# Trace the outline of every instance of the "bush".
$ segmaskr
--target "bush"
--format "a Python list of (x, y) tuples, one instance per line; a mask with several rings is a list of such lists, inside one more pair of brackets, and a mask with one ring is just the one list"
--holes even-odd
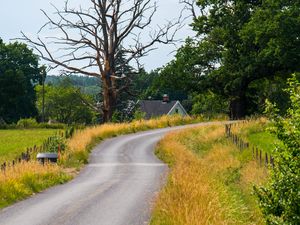
[(38, 126), (38, 125), (37, 121), (33, 118), (29, 118), (25, 119), (20, 119), (17, 123), (17, 128), (24, 128), (22, 129), (31, 128), (37, 128)]
[(286, 90), (290, 94), (291, 106), (287, 112), (286, 118), (282, 118), (279, 114), (279, 110), (272, 104), (268, 103), (268, 112), (274, 122), (274, 126), (273, 131), (283, 143), (283, 146), (279, 146), (274, 150), (275, 162), (275, 166), (271, 173), (271, 178), (269, 182), (265, 187), (255, 188), (256, 193), (258, 196), (260, 201), (260, 205), (267, 220), (267, 224), (285, 224), (294, 225), (299, 224), (300, 218), (300, 137), (300, 84), (295, 75), (288, 81), (289, 88)]
[(61, 151), (64, 151), (66, 148), (66, 142), (65, 138), (64, 138), (60, 136), (53, 136), (49, 138), (49, 142), (47, 144), (47, 152), (52, 152), (56, 153), (58, 152), (58, 148), (60, 148)]
[(0, 129), (7, 129), (8, 125), (6, 123), (3, 119), (3, 118), (0, 117)]
[(141, 120), (145, 118), (146, 114), (146, 113), (141, 111), (141, 109), (140, 111), (139, 109), (135, 111), (134, 114), (134, 120)]
[(52, 124), (45, 123), (42, 123), (38, 124), (39, 129), (40, 128), (53, 129), (65, 129), (66, 127), (66, 125), (62, 123), (50, 123)]

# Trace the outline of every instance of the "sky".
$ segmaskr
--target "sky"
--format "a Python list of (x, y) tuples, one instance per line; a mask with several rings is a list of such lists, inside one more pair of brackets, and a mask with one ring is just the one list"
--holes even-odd
[[(8, 1), (0, 0), (1, 4), (0, 11), (0, 38), (4, 40), (6, 43), (15, 38), (21, 37), (21, 31), (30, 36), (34, 36), (35, 37), (40, 27), (47, 21), (41, 10), (42, 9), (49, 13), (54, 11), (51, 3), (60, 8), (63, 6), (64, 0), (22, 0)], [(166, 64), (174, 57), (175, 51), (182, 43), (178, 42), (176, 46), (170, 45), (156, 45), (157, 49), (149, 53), (142, 61), (147, 71), (160, 67)], [(178, 18), (183, 7), (183, 5), (179, 4), (179, 0), (158, 0), (158, 11), (157, 11), (153, 21), (153, 25), (166, 23), (166, 21)], [(193, 36), (193, 33), (188, 25), (186, 25), (176, 34), (176, 39), (183, 40), (189, 36)], [(88, 0), (75, 0), (84, 3)], [(184, 23), (189, 24), (188, 20)]]

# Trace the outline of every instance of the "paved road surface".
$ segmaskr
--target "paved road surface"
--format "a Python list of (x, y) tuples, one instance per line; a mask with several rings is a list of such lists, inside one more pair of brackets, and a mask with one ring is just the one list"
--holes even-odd
[(157, 193), (163, 184), (167, 169), (167, 166), (157, 159), (153, 152), (155, 146), (165, 133), (171, 130), (183, 128), (175, 127), (138, 133), (119, 137), (107, 140), (95, 147), (90, 157), (90, 162), (74, 180), (66, 184), (49, 189), (28, 199), (0, 211), (0, 225), (97, 225), (135, 225), (148, 224), (151, 213), (151, 204)]

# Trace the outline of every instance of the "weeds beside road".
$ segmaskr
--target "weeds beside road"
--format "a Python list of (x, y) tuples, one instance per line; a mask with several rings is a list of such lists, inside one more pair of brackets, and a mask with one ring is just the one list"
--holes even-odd
[(255, 162), (251, 160), (251, 153), (245, 151), (241, 153), (229, 140), (225, 138), (224, 129), (224, 125), (214, 126), (194, 128), (176, 132), (169, 134), (159, 143), (156, 153), (162, 160), (168, 163), (171, 168), (167, 184), (160, 194), (155, 207), (151, 224), (177, 225), (233, 224), (264, 224), (264, 222), (254, 196), (252, 196), (252, 186), (255, 184), (262, 184), (267, 179), (267, 170), (263, 167), (259, 167)]

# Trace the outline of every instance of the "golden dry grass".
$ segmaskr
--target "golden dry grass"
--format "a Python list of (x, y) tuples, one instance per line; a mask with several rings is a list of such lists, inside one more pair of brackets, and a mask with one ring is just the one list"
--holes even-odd
[(0, 172), (0, 208), (4, 207), (16, 201), (23, 199), (32, 194), (43, 190), (48, 187), (65, 182), (71, 178), (70, 176), (65, 174), (59, 166), (51, 164), (45, 164), (44, 166), (37, 162), (26, 162), (17, 164), (13, 167), (8, 167), (4, 172)]
[(67, 143), (68, 149), (62, 158), (64, 162), (69, 158), (75, 156), (75, 160), (87, 162), (88, 152), (90, 145), (93, 145), (95, 141), (103, 140), (103, 139), (119, 135), (137, 132), (151, 129), (168, 127), (169, 126), (173, 126), (186, 124), (203, 121), (202, 117), (193, 118), (191, 117), (184, 117), (177, 115), (172, 116), (164, 116), (160, 118), (148, 120), (139, 120), (128, 123), (106, 124), (98, 126), (87, 128), (83, 130), (76, 133)]
[(83, 163), (87, 162), (88, 155), (90, 147), (98, 141), (107, 138), (123, 134), (152, 129), (203, 121), (202, 117), (193, 118), (191, 117), (183, 117), (176, 115), (174, 116), (165, 116), (161, 118), (149, 120), (140, 120), (129, 123), (113, 124), (108, 124), (92, 127), (76, 132), (74, 136), (68, 141), (66, 150), (61, 157), (59, 165), (47, 165), (43, 166), (36, 162), (23, 163), (15, 165), (15, 167), (8, 167), (4, 173), (0, 171), (0, 208), (27, 197), (34, 193), (39, 192), (51, 186), (65, 182), (70, 179), (75, 173), (73, 168), (79, 168)]
[[(157, 150), (157, 155), (171, 165), (171, 169), (167, 184), (159, 195), (155, 208), (151, 224), (197, 225), (214, 224), (264, 224), (260, 214), (253, 205), (252, 199), (248, 201), (248, 198), (254, 198), (251, 195), (251, 188), (253, 184), (257, 184), (264, 181), (266, 176), (265, 170), (252, 165), (251, 161), (245, 164), (242, 163), (237, 156), (237, 149), (230, 143), (224, 139), (224, 126), (212, 126), (208, 127), (202, 127), (171, 133), (166, 136), (159, 144)], [(201, 149), (205, 150), (204, 154)]]

